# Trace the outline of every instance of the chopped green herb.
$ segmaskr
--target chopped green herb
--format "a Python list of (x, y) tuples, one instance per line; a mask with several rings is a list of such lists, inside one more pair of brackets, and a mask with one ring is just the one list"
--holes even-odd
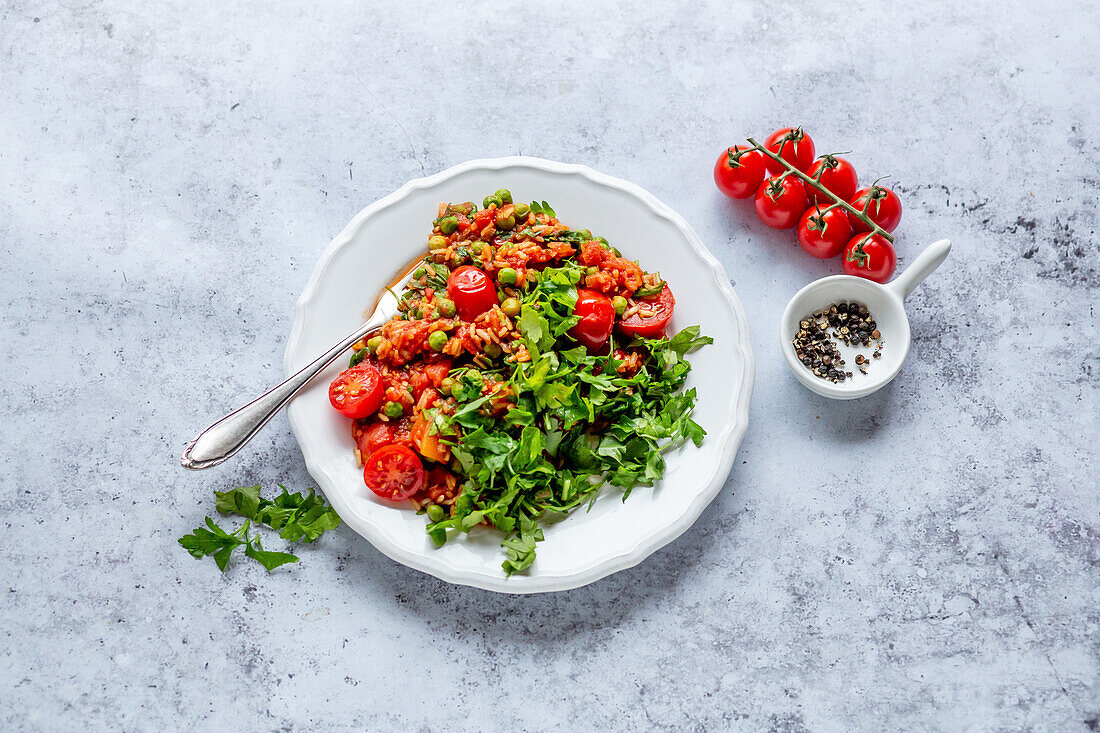
[(454, 459), (466, 482), (455, 502), (453, 515), (431, 521), (426, 530), (436, 544), (444, 544), (451, 535), (468, 532), (486, 520), (505, 533), (503, 569), (509, 574), (527, 569), (535, 559), (537, 542), (543, 538), (540, 521), (549, 515), (564, 514), (594, 499), (605, 484), (621, 488), (624, 500), (635, 485), (650, 486), (664, 473), (664, 452), (687, 439), (699, 444), (706, 432), (690, 417), (697, 397), (694, 390), (681, 391), (690, 368), (684, 355), (713, 340), (699, 335), (698, 326), (687, 327), (669, 339), (635, 339), (627, 345), (646, 355), (640, 370), (628, 376), (619, 373), (613, 348), (608, 355), (592, 355), (563, 336), (578, 321), (573, 312), (581, 269), (573, 264), (543, 270), (541, 280), (524, 295), (517, 326), (532, 357), (531, 362), (509, 364), (506, 373), (493, 376), (508, 385), (517, 404), (500, 422), (488, 408), (493, 395), (482, 395), (478, 371), (451, 371), (451, 393), (459, 403), (452, 415), (440, 415), (442, 435), (462, 434), (461, 441), (448, 440)]
[(312, 488), (306, 496), (300, 492), (290, 493), (281, 484), (282, 493), (271, 500), (259, 496), (260, 486), (256, 485), (223, 492), (215, 491), (216, 509), (223, 514), (235, 514), (246, 518), (245, 523), (231, 533), (225, 531), (208, 516), (205, 521), (206, 526), (197, 528), (178, 540), (179, 544), (196, 558), (212, 555), (220, 570), (226, 571), (232, 551), (243, 546), (245, 555), (258, 561), (269, 571), (285, 564), (298, 562), (299, 558), (291, 553), (264, 550), (259, 537), (250, 536), (250, 528), (261, 524), (280, 532), (280, 537), (290, 542), (304, 541), (311, 544), (324, 532), (338, 527), (342, 520)]

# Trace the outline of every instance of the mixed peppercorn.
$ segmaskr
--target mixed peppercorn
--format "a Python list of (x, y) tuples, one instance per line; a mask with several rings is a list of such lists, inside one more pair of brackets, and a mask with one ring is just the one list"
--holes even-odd
[[(866, 306), (853, 302), (839, 302), (812, 314), (799, 322), (799, 329), (792, 341), (797, 358), (818, 377), (837, 384), (853, 377), (853, 372), (845, 369), (846, 363), (837, 346), (837, 340), (852, 348), (875, 346), (871, 358), (880, 359), (883, 344), (881, 332)], [(871, 360), (862, 354), (857, 354), (854, 360), (858, 371), (865, 375)]]

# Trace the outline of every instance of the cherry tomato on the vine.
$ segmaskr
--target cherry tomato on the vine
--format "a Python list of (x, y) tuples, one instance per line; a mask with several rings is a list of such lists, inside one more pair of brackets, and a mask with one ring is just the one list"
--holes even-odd
[(816, 258), (827, 259), (839, 255), (852, 237), (853, 231), (850, 221), (846, 212), (838, 206), (832, 208), (824, 207), (819, 204), (806, 209), (799, 222), (797, 232), (798, 241), (804, 251)]
[[(815, 160), (815, 147), (812, 138), (800, 128), (788, 128), (777, 130), (767, 137), (764, 146), (801, 171), (807, 172)], [(766, 158), (766, 165), (769, 172), (773, 174), (779, 174), (786, 170), (782, 165), (770, 158)]]
[(570, 334), (590, 351), (596, 351), (605, 345), (609, 338), (614, 324), (615, 310), (611, 300), (605, 295), (596, 291), (578, 287), (574, 314), (580, 317), (580, 321), (570, 330)]
[(753, 196), (766, 174), (766, 156), (758, 150), (744, 146), (736, 145), (729, 148), (720, 155), (714, 167), (714, 180), (720, 191), (727, 196), (736, 199), (743, 199)]
[(880, 235), (865, 233), (854, 236), (846, 245), (842, 260), (842, 268), (845, 274), (863, 277), (881, 283), (889, 281), (896, 267), (896, 253), (891, 243)]
[[(844, 201), (851, 202), (855, 195), (858, 184), (857, 174), (853, 165), (846, 159), (830, 155), (825, 155), (815, 161), (807, 172), (810, 176), (815, 178), (827, 188)], [(813, 202), (830, 205), (834, 202), (831, 198), (811, 187), (807, 187), (810, 197)]]
[(496, 288), (483, 270), (470, 265), (464, 265), (454, 270), (448, 279), (447, 288), (448, 297), (454, 302), (459, 315), (467, 321), (472, 321), (480, 314), (490, 309), (498, 303)]
[(354, 419), (364, 418), (377, 411), (381, 407), (384, 391), (381, 375), (376, 368), (367, 364), (360, 364), (341, 372), (329, 386), (329, 397), (332, 407), (346, 417)]
[(391, 444), (375, 450), (364, 462), (364, 481), (369, 488), (382, 498), (392, 501), (397, 501), (410, 497), (422, 489), (425, 483), (425, 472), (420, 458), (409, 448), (403, 445)]
[(808, 206), (808, 199), (803, 182), (792, 175), (766, 178), (760, 185), (756, 193), (754, 203), (759, 219), (768, 226), (777, 229), (786, 229), (795, 226)]
[[(887, 232), (892, 232), (899, 225), (902, 215), (902, 208), (900, 198), (890, 189), (878, 186), (872, 186), (858, 190), (852, 202), (853, 206), (862, 211), (866, 208), (865, 213), (879, 226)], [(852, 222), (853, 226), (857, 232), (867, 232), (871, 230), (863, 222), (853, 217)]]

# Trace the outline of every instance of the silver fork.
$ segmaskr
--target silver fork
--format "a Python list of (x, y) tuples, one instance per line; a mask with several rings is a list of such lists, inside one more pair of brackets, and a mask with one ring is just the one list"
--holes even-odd
[(198, 470), (218, 465), (230, 458), (246, 444), (292, 399), (315, 377), (357, 342), (379, 328), (397, 312), (397, 301), (393, 294), (402, 290), (411, 277), (411, 272), (393, 286), (379, 301), (374, 311), (363, 325), (298, 371), (268, 391), (210, 425), (188, 443), (181, 457), (181, 463), (184, 468)]

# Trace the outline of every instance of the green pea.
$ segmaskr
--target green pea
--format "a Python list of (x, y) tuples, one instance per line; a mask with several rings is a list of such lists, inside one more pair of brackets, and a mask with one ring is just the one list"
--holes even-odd
[(429, 347), (433, 350), (438, 352), (443, 350), (448, 341), (448, 338), (446, 333), (442, 331), (435, 331), (430, 334), (428, 341)]
[(464, 374), (464, 381), (471, 386), (480, 389), (484, 383), (483, 375), (479, 372), (471, 369)]
[(413, 277), (417, 279), (421, 278), (425, 275), (427, 271), (424, 267), (418, 267), (413, 273)]
[(443, 234), (448, 235), (457, 230), (458, 226), (458, 221), (456, 217), (452, 216), (447, 216), (440, 223), (440, 229)]
[(526, 204), (522, 203), (517, 203), (519, 204), (515, 204), (514, 209), (515, 216), (521, 219), (525, 219), (528, 215), (530, 211), (530, 207)]
[(508, 216), (498, 215), (496, 218), (496, 229), (505, 231), (510, 230), (515, 226), (515, 217), (510, 215)]
[(483, 350), (485, 355), (492, 359), (494, 359), (500, 356), (502, 352), (502, 350), (500, 346), (494, 342), (490, 341), (485, 346)]
[(437, 504), (431, 504), (427, 507), (426, 512), (430, 520), (437, 522), (444, 518), (445, 513), (443, 508)]
[(502, 206), (503, 202), (502, 200), (494, 195), (490, 195), (485, 198), (483, 202), (483, 208), (489, 209), (491, 205), (495, 205), (499, 208)]
[(373, 354), (376, 353), (378, 348), (382, 342), (382, 336), (374, 336), (368, 340), (366, 345), (368, 350)]
[(501, 305), (502, 312), (511, 317), (517, 316), (521, 311), (521, 303), (515, 298), (506, 298)]
[(505, 204), (512, 203), (513, 199), (511, 192), (507, 189), (499, 189), (493, 194), (497, 198)]
[(512, 268), (508, 267), (500, 270), (497, 274), (497, 279), (501, 284), (510, 286), (516, 284), (519, 278), (516, 270)]
[(465, 401), (467, 398), (467, 388), (460, 382), (454, 382), (450, 392), (451, 396), (453, 396), (456, 401), (461, 402)]
[(397, 418), (403, 415), (404, 411), (404, 408), (401, 403), (394, 401), (388, 401), (383, 408), (383, 413), (388, 417), (393, 418)]
[[(445, 237), (440, 235), (433, 235), (429, 240), (429, 246), (430, 250), (436, 250), (444, 248), (447, 246), (447, 241)], [(442, 228), (442, 221), (441, 226)]]
[(440, 384), (440, 389), (446, 394), (451, 394), (456, 384), (456, 380), (450, 377), (445, 377)]
[(627, 310), (628, 302), (623, 296), (615, 296), (612, 300), (612, 304), (614, 308), (616, 315), (621, 316)]
[(446, 298), (443, 298), (436, 302), (436, 306), (441, 316), (449, 318), (454, 316), (456, 311), (455, 303), (451, 300)]

